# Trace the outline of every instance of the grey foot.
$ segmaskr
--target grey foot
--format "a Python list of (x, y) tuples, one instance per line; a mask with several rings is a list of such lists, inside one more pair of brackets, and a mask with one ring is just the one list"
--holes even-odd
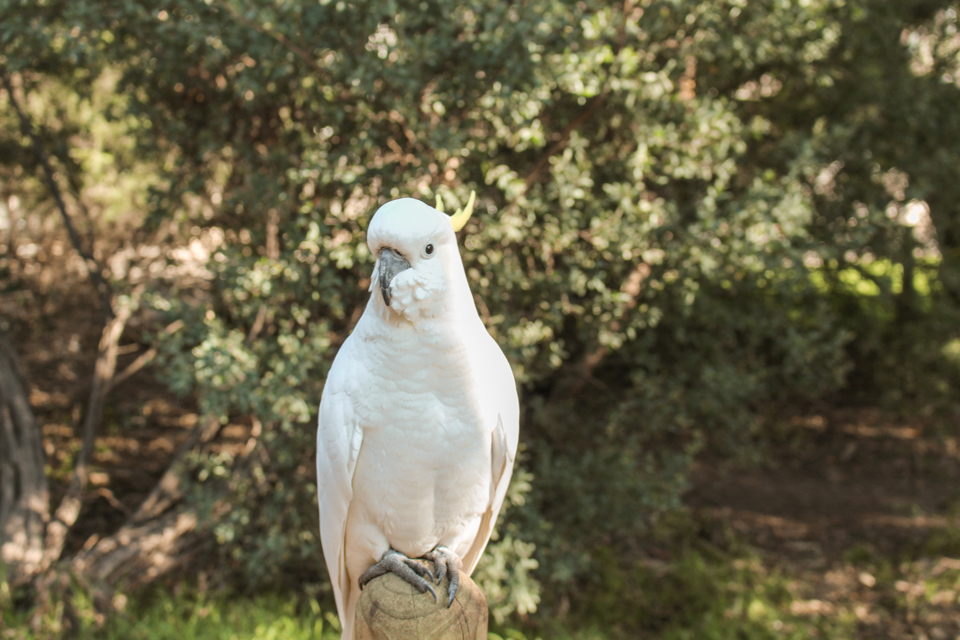
[(435, 580), (433, 573), (424, 565), (411, 559), (399, 552), (391, 549), (383, 557), (380, 562), (373, 565), (361, 575), (358, 581), (361, 591), (366, 584), (375, 578), (389, 572), (394, 573), (416, 588), (422, 593), (429, 592), (436, 603), (438, 600), (436, 592), (426, 579)]
[(459, 584), (460, 559), (456, 554), (447, 548), (442, 546), (438, 546), (423, 556), (425, 558), (434, 562), (436, 569), (436, 582), (439, 586), (445, 576), (449, 573), (450, 579), (448, 591), (448, 598), (447, 607), (449, 608), (454, 600), (458, 590)]

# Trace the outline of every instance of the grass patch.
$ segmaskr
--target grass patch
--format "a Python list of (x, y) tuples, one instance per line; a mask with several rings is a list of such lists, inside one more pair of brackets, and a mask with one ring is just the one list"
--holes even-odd
[(339, 625), (334, 614), (323, 615), (315, 600), (308, 601), (307, 606), (299, 606), (294, 596), (267, 595), (249, 599), (206, 598), (202, 596), (159, 599), (145, 607), (114, 619), (94, 635), (105, 640), (141, 639), (146, 640), (280, 640), (336, 640), (339, 636)]
[[(300, 594), (270, 594), (253, 597), (231, 597), (221, 594), (201, 593), (185, 588), (177, 588), (174, 592), (158, 589), (131, 601), (128, 606), (105, 619), (96, 612), (89, 598), (79, 591), (73, 593), (70, 604), (77, 629), (69, 636), (102, 640), (340, 640), (340, 627), (335, 613), (322, 611), (317, 602)], [(35, 628), (31, 619), (35, 612), (25, 611), (18, 614), (8, 608), (0, 618), (0, 637), (4, 640), (44, 640), (64, 636), (64, 625), (53, 621), (62, 619), (65, 603), (59, 601)]]
[(284, 595), (276, 594), (264, 595), (251, 598), (232, 598), (193, 593), (185, 591), (179, 596), (156, 595), (138, 606), (135, 604), (122, 614), (113, 618), (99, 630), (89, 629), (89, 636), (109, 640), (337, 640), (340, 636), (338, 622), (334, 613), (322, 611), (314, 599), (305, 599), (299, 594)]

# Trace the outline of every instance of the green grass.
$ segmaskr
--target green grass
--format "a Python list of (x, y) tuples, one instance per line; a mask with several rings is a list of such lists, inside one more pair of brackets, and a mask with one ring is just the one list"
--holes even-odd
[(201, 594), (167, 598), (158, 598), (145, 607), (133, 609), (130, 613), (116, 617), (94, 634), (104, 640), (333, 640), (340, 637), (336, 616), (329, 613), (323, 615), (316, 601), (310, 600), (306, 606), (297, 607), (297, 596), (266, 595), (250, 599), (209, 598)]
[[(155, 589), (105, 619), (95, 611), (90, 600), (79, 590), (72, 595), (72, 605), (79, 627), (73, 636), (101, 640), (340, 640), (339, 623), (334, 613), (322, 611), (316, 601), (303, 598), (302, 594), (271, 594), (250, 598), (200, 593), (184, 588), (172, 592)], [(0, 637), (4, 640), (44, 640), (64, 635), (63, 602), (59, 602), (37, 620), (32, 620), (33, 612), (13, 613), (13, 607), (6, 608), (5, 619), (0, 617)], [(113, 601), (120, 605), (126, 600), (121, 595)], [(1, 605), (10, 604), (9, 596)]]

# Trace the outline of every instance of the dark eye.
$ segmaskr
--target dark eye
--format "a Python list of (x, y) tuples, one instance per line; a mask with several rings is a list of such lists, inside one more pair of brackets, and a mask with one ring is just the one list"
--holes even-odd
[(424, 255), (429, 256), (433, 254), (435, 249), (433, 244), (427, 244), (424, 248)]

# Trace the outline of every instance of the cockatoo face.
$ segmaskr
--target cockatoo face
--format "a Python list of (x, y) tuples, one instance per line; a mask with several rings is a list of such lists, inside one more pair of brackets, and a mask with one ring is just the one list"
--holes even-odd
[(377, 259), (371, 283), (371, 292), (386, 308), (412, 322), (422, 318), (435, 317), (450, 307), (450, 298), (445, 294), (450, 283), (454, 265), (459, 266), (460, 262), (455, 233), (451, 225), (449, 216), (415, 199), (405, 198), (386, 203), (375, 214), (367, 231), (367, 244)]

